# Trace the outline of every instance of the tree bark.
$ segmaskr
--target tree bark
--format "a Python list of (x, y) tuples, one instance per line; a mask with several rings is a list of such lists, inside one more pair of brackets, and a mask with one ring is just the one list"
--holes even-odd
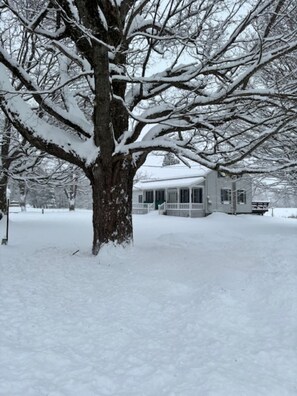
[(7, 197), (8, 177), (8, 173), (11, 162), (11, 160), (9, 157), (9, 150), (11, 138), (11, 123), (6, 117), (4, 125), (2, 132), (2, 140), (0, 146), (1, 165), (2, 167), (0, 174), (0, 212), (6, 214), (8, 210), (7, 203)]
[(132, 215), (132, 197), (133, 179), (136, 170), (131, 163), (123, 161), (119, 161), (108, 171), (104, 170), (101, 163), (97, 163), (92, 170), (92, 174), (91, 181), (93, 197), (93, 243), (92, 252), (95, 256), (103, 246), (110, 243), (114, 245), (129, 245), (133, 240)]
[(6, 214), (7, 212), (7, 191), (8, 179), (6, 175), (7, 174), (2, 174), (0, 180), (0, 213)]
[(75, 203), (74, 199), (70, 200), (69, 201), (69, 211), (75, 211)]
[(68, 205), (69, 211), (75, 211), (76, 197), (76, 193), (75, 195), (72, 191), (68, 192), (67, 189), (64, 189), (64, 191), (68, 201)]

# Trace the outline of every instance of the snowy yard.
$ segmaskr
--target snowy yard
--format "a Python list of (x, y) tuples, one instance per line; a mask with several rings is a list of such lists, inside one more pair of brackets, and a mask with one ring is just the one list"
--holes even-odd
[(135, 235), (135, 247), (127, 250), (108, 249), (98, 258), (91, 256), (91, 212), (81, 211), (74, 213), (48, 211), (43, 215), (39, 213), (15, 213), (11, 215), (11, 229), (9, 245), (0, 247), (1, 268), (0, 305), (1, 312), (0, 335), (0, 395), (7, 396), (278, 396), (297, 396), (297, 220), (263, 216), (232, 216), (217, 214), (201, 219), (175, 218), (153, 214), (134, 217)]

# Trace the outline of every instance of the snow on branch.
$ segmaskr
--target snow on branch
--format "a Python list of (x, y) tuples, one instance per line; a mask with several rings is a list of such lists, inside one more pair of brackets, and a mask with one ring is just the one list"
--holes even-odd
[[(29, 73), (23, 68), (13, 59), (9, 55), (0, 45), (0, 61), (22, 82), (32, 95), (36, 102), (49, 113), (55, 117), (66, 125), (73, 128), (83, 135), (83, 136), (90, 137), (92, 133), (92, 127), (84, 117), (82, 118), (80, 112), (78, 115), (75, 113), (70, 113), (64, 110), (49, 99), (39, 88), (35, 83)], [(8, 79), (7, 74), (4, 70), (4, 76)], [(12, 91), (7, 92), (14, 92), (13, 88)], [(3, 89), (2, 95), (5, 91)]]
[(80, 162), (90, 163), (98, 156), (98, 150), (95, 146), (92, 139), (81, 138), (70, 130), (66, 130), (47, 122), (39, 116), (32, 109), (28, 103), (15, 91), (15, 94), (4, 92), (13, 92), (13, 88), (10, 83), (4, 66), (0, 64), (0, 101), (2, 109), (17, 129), (20, 129), (29, 141), (36, 145), (42, 147), (47, 146), (50, 152), (54, 155), (64, 158), (64, 154), (69, 161), (76, 163), (82, 163)]

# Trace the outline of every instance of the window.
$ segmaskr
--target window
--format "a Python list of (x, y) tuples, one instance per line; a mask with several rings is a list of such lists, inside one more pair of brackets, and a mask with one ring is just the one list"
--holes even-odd
[(244, 190), (237, 190), (237, 203), (240, 204), (246, 204), (246, 191)]
[(201, 188), (193, 188), (192, 191), (192, 203), (203, 203), (203, 189)]
[(138, 197), (138, 203), (142, 203), (143, 201), (143, 197), (144, 196), (140, 195)]
[(177, 189), (170, 189), (169, 191), (168, 189), (167, 196), (167, 202), (170, 203), (176, 203), (178, 202), (177, 197), (178, 199), (177, 193)]
[(224, 204), (231, 204), (231, 189), (221, 189), (221, 203)]
[(145, 202), (148, 203), (153, 203), (154, 201), (154, 192), (152, 191), (146, 191), (145, 194)]
[(186, 189), (180, 189), (180, 203), (189, 203), (189, 190), (188, 188)]
[(165, 202), (165, 190), (158, 190), (155, 192), (156, 198), (156, 202), (159, 204), (161, 204)]

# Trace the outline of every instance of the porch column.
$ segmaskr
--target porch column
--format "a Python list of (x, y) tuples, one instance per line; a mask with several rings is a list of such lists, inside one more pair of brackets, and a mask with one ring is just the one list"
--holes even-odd
[(190, 187), (189, 190), (189, 213), (191, 216), (192, 206), (192, 187)]

